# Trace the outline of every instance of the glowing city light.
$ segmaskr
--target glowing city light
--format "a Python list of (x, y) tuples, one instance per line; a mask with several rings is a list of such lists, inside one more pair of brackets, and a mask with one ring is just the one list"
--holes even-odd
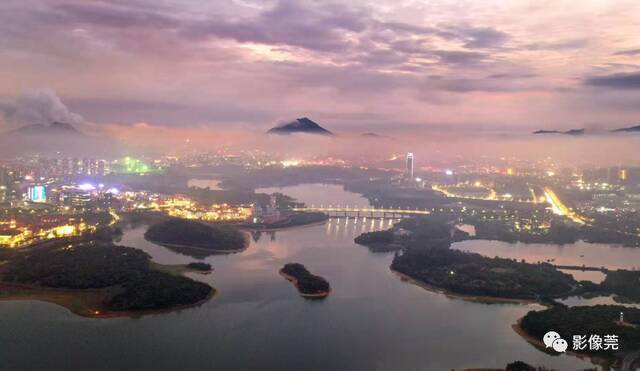
[(84, 183), (77, 186), (78, 189), (84, 191), (88, 191), (95, 190), (95, 186), (89, 183)]

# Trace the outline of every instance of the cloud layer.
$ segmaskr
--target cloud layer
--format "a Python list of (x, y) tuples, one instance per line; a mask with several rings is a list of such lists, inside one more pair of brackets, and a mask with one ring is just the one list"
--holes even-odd
[(143, 122), (156, 125), (266, 128), (276, 121), (313, 113), (314, 119), (345, 127), (388, 124), (514, 127), (575, 127), (597, 123), (618, 124), (637, 121), (640, 110), (640, 65), (637, 58), (640, 47), (634, 27), (640, 14), (640, 3), (630, 0), (614, 2), (528, 1), (376, 1), (234, 0), (204, 1), (194, 0), (154, 2), (147, 0), (10, 0), (0, 3), (0, 80), (0, 102), (11, 102), (24, 92), (39, 86), (53, 87), (76, 112), (93, 122), (128, 124)]

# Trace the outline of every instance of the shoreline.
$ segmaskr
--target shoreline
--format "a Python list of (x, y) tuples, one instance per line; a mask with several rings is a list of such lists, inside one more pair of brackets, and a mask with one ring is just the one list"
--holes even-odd
[[(520, 336), (526, 341), (542, 352), (555, 355), (560, 355), (560, 353), (555, 352), (547, 352), (546, 349), (547, 349), (543, 341), (529, 334), (523, 329), (521, 325), (523, 317), (518, 319), (516, 323), (511, 325), (512, 329)], [(604, 367), (610, 366), (610, 363), (606, 359), (586, 354), (578, 353), (569, 349), (565, 353), (565, 354), (584, 360), (589, 360), (592, 364)]]
[(279, 269), (279, 274), (289, 281), (293, 283), (296, 288), (301, 296), (305, 298), (314, 299), (326, 298), (330, 294), (332, 290), (331, 289), (328, 291), (315, 294), (305, 294), (300, 291), (298, 284), (298, 280), (294, 277), (285, 273), (280, 270)]
[[(81, 317), (96, 319), (119, 318), (137, 318), (147, 315), (170, 313), (200, 306), (212, 299), (219, 292), (213, 287), (206, 297), (196, 303), (175, 306), (167, 308), (136, 310), (116, 311), (110, 310), (103, 307), (103, 302), (110, 297), (114, 287), (107, 287), (99, 289), (81, 289), (55, 288), (33, 285), (0, 281), (0, 301), (40, 301), (58, 305), (66, 309), (70, 312)], [(190, 269), (185, 265), (164, 265), (150, 261), (152, 269), (169, 274), (182, 276), (186, 273), (198, 273), (202, 271)]]
[(66, 309), (73, 314), (87, 318), (97, 319), (120, 318), (138, 318), (147, 315), (169, 313), (200, 306), (213, 298), (218, 292), (214, 287), (207, 297), (193, 304), (182, 305), (169, 308), (119, 311), (114, 311), (106, 309), (101, 306), (102, 301), (109, 296), (109, 292), (110, 288), (98, 289), (77, 289), (49, 288), (32, 285), (14, 284), (10, 284), (3, 282), (0, 285), (3, 292), (0, 295), (0, 302), (5, 301), (36, 301), (45, 302), (58, 305)]
[(145, 240), (158, 245), (170, 248), (178, 248), (191, 249), (199, 251), (208, 252), (214, 254), (226, 254), (239, 253), (245, 251), (250, 245), (249, 237), (245, 235), (244, 247), (237, 249), (226, 250), (212, 249), (196, 246), (176, 244), (166, 243), (151, 239), (144, 235)]
[(526, 305), (535, 304), (544, 305), (533, 299), (525, 299), (505, 298), (486, 296), (472, 295), (468, 295), (456, 293), (426, 283), (415, 279), (413, 277), (390, 268), (393, 273), (400, 277), (401, 280), (411, 283), (433, 293), (442, 294), (450, 298), (463, 300), (472, 302), (492, 304), (503, 304)]

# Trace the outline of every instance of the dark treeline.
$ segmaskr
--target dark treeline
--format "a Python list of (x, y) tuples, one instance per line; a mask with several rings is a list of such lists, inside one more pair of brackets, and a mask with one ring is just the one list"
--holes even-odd
[[(541, 340), (547, 331), (555, 331), (571, 344), (573, 335), (598, 335), (602, 337), (606, 335), (618, 335), (620, 351), (625, 353), (640, 349), (640, 309), (614, 305), (605, 305), (570, 307), (560, 305), (541, 311), (531, 311), (521, 320), (521, 327), (528, 334)], [(588, 348), (581, 352), (599, 356), (615, 357), (617, 352), (613, 350), (592, 350)], [(625, 325), (618, 322), (621, 311), (624, 313)]]
[(571, 276), (561, 272), (549, 264), (532, 264), (501, 258), (489, 258), (476, 254), (449, 249), (447, 244), (408, 249), (402, 254), (398, 254), (394, 259), (391, 266), (394, 270), (408, 275), (422, 282), (457, 293), (467, 295), (522, 299), (538, 299), (542, 297), (557, 297), (570, 293), (577, 282)]
[(212, 270), (212, 266), (210, 264), (202, 262), (190, 262), (192, 263), (188, 263), (187, 266), (188, 268), (200, 271), (210, 271)]
[(618, 270), (616, 271), (608, 271), (605, 280), (600, 284), (601, 288), (604, 292), (609, 292), (618, 295), (622, 301), (640, 302), (640, 271)]
[(301, 294), (306, 295), (327, 294), (330, 290), (330, 284), (322, 277), (311, 274), (304, 265), (297, 263), (287, 263), (281, 270), (282, 273), (292, 277), (297, 281), (296, 285)]
[(196, 221), (175, 218), (154, 225), (149, 228), (145, 234), (145, 237), (154, 242), (195, 247), (220, 251), (241, 249), (245, 247), (247, 243), (245, 235), (234, 227), (226, 225), (214, 225), (206, 224)]

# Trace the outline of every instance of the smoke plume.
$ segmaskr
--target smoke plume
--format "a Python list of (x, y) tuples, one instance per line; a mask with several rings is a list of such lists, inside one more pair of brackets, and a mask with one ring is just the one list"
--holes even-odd
[(4, 109), (6, 120), (9, 125), (16, 126), (20, 126), (32, 124), (50, 124), (54, 122), (58, 122), (67, 123), (73, 125), (82, 124), (84, 120), (80, 115), (70, 111), (52, 89), (48, 88), (40, 88), (27, 91), (17, 98), (14, 105), (6, 107)]

